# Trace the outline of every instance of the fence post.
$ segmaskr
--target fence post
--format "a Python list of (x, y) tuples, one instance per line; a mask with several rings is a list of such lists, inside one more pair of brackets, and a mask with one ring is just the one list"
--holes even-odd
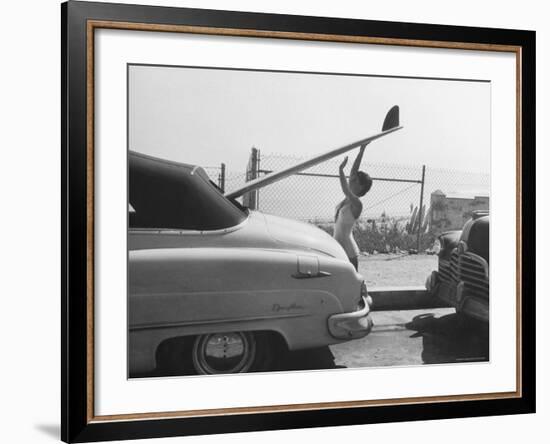
[(225, 163), (222, 162), (220, 168), (220, 172), (218, 180), (218, 185), (222, 192), (223, 193), (225, 193), (225, 181), (226, 171), (226, 167)]
[(417, 252), (420, 253), (421, 236), (421, 232), (423, 225), (423, 199), (425, 179), (425, 170), (426, 168), (424, 164), (422, 167), (422, 175), (421, 184), (420, 197), (418, 217), (418, 221), (417, 244)]
[[(251, 151), (247, 168), (246, 177), (247, 182), (257, 178), (258, 174), (258, 151), (254, 146)], [(243, 205), (253, 210), (257, 209), (257, 202), (258, 190), (253, 190), (246, 193), (243, 197)]]
[[(258, 148), (256, 151), (256, 162), (255, 167), (256, 165), (255, 173), (255, 177), (259, 177), (260, 175), (260, 168), (261, 156), (260, 151)], [(259, 207), (260, 189), (256, 189), (258, 190), (255, 190), (255, 209), (259, 209)]]

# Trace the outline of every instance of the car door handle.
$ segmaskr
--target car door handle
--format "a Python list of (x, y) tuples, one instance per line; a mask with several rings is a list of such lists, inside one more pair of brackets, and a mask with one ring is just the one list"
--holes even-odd
[(320, 271), (315, 274), (314, 274), (310, 272), (305, 273), (301, 272), (298, 272), (292, 275), (293, 278), (298, 279), (303, 279), (318, 278), (331, 276), (331, 273), (323, 271)]

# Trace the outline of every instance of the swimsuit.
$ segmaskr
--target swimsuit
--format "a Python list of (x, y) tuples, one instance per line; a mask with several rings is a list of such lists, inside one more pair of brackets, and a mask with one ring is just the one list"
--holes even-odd
[(350, 203), (346, 203), (337, 209), (335, 226), (334, 231), (334, 237), (342, 246), (351, 262), (356, 266), (357, 258), (359, 254), (359, 249), (352, 233), (356, 219), (352, 213)]

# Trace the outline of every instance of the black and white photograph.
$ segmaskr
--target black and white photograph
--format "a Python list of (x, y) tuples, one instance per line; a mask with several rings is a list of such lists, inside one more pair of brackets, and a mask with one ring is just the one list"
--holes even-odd
[(534, 190), (535, 34), (531, 31), (452, 24), (271, 13), (72, 1), (62, 6), (62, 184), (62, 290), (62, 440), (78, 442), (293, 429), (517, 414), (535, 412)]
[(444, 2), (433, 0), (378, 2), (314, 0), (32, 0), (5, 3), (2, 28), (2, 219), (2, 427), (0, 441), (11, 444), (138, 442), (201, 444), (361, 443), (408, 444), (518, 443), (547, 433), (550, 416), (548, 321), (550, 285), (544, 274), (550, 266), (549, 205), (550, 129), (550, 34), (544, 2)]
[(354, 74), (343, 72), (307, 72), (129, 63), (127, 67), (128, 269), (128, 378), (137, 378), (262, 372), (335, 371), (342, 369), (436, 365), (483, 365), (491, 361), (489, 263), (491, 187), (491, 81), (483, 79)]

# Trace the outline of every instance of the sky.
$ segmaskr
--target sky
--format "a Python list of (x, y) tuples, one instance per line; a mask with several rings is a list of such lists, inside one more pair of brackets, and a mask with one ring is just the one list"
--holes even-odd
[[(129, 70), (129, 146), (132, 150), (167, 159), (210, 168), (226, 163), (226, 191), (242, 186), (251, 147), (257, 147), (261, 153), (261, 166), (271, 171), (291, 166), (301, 160), (380, 132), (386, 112), (394, 105), (399, 105), (402, 129), (370, 144), (364, 156), (362, 167), (374, 177), (420, 179), (422, 165), (426, 165), (425, 203), (435, 189), (471, 197), (489, 193), (490, 151), (490, 102), (491, 86), (489, 82), (315, 74), (132, 65)], [(343, 198), (338, 179), (307, 178), (294, 176), (260, 190), (260, 207), (263, 211), (304, 220), (333, 218), (335, 204)], [(364, 216), (375, 217), (383, 212), (394, 216), (404, 216), (410, 213), (410, 208), (419, 204), (420, 186), (416, 183), (376, 182), (364, 200)], [(336, 174), (343, 155), (307, 171)], [(438, 169), (483, 173), (487, 175), (446, 172)], [(206, 168), (212, 179), (216, 182), (218, 171)]]
[(392, 105), (399, 105), (403, 129), (369, 145), (364, 162), (419, 166), (425, 164), (429, 167), (488, 173), (490, 169), (490, 83), (486, 82), (315, 74), (131, 65), (129, 71), (129, 146), (131, 150), (186, 163), (210, 166), (226, 163), (228, 171), (244, 172), (250, 151), (253, 146), (265, 153), (275, 153), (300, 157), (309, 157), (379, 132), (386, 113)]

